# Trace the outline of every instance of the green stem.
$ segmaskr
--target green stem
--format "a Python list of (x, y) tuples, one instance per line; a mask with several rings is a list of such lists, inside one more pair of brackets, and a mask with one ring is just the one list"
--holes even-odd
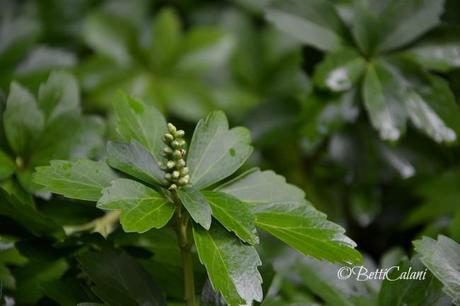
[(196, 306), (195, 293), (194, 277), (193, 266), (193, 260), (191, 251), (192, 243), (188, 237), (188, 226), (189, 216), (187, 213), (183, 213), (180, 203), (178, 203), (176, 210), (176, 233), (178, 238), (178, 242), (181, 252), (182, 262), (183, 266), (185, 294), (184, 299), (187, 306)]

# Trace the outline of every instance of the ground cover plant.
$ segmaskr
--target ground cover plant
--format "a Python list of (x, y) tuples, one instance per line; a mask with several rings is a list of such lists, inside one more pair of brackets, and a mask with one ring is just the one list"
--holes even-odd
[(305, 305), (397, 305), (460, 305), (460, 158), (459, 141), (460, 63), (459, 6), (456, 0), (230, 0), (226, 1), (94, 0), (0, 0), (0, 305), (87, 305), (138, 305), (209, 306), (242, 305), (284, 306)]

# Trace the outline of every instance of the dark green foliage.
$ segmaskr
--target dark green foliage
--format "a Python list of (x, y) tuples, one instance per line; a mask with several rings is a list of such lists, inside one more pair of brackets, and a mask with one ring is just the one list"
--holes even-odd
[[(460, 149), (460, 18), (457, 0), (244, 0), (222, 1), (197, 0), (165, 1), (141, 0), (0, 0), (0, 305), (78, 306), (137, 305), (207, 306), (230, 305), (296, 306), (301, 305), (378, 306), (460, 305)], [(359, 265), (370, 271), (392, 268), (390, 279), (409, 269), (425, 272), (423, 280), (340, 279), (339, 272)]]

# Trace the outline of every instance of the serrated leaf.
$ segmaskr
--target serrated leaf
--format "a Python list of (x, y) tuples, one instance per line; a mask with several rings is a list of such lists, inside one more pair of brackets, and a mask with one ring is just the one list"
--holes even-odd
[(32, 149), (44, 126), (44, 117), (37, 105), (35, 98), (24, 88), (18, 84), (13, 82), (10, 88), (10, 92), (8, 97), (5, 111), (3, 115), (4, 119), (4, 127), (6, 136), (11, 147), (16, 154), (24, 154)]
[(457, 139), (455, 131), (448, 127), (444, 122), (434, 111), (423, 97), (417, 93), (412, 91), (407, 94), (405, 102), (409, 116), (413, 124), (419, 129), (423, 131), (434, 140), (438, 142), (452, 142)]
[(38, 96), (38, 104), (44, 115), (47, 121), (51, 121), (60, 115), (70, 112), (74, 114), (80, 112), (80, 98), (79, 87), (76, 79), (71, 74), (64, 72), (52, 72), (46, 82), (40, 85)]
[(400, 91), (407, 112), (410, 119), (415, 126), (437, 142), (454, 142), (457, 138), (457, 134), (460, 133), (460, 110), (455, 101), (455, 98), (446, 81), (438, 77), (430, 75), (418, 66), (409, 61), (400, 61), (393, 67), (392, 75), (396, 81), (392, 87), (385, 90), (395, 92)]
[(460, 305), (460, 259), (458, 255), (460, 254), (460, 245), (453, 240), (445, 236), (439, 235), (437, 241), (428, 237), (424, 237), (420, 240), (417, 240), (413, 242), (416, 252), (420, 254), (421, 258), (420, 259), (424, 264), (435, 276), (443, 285), (443, 291), (451, 297), (455, 305)]
[(121, 98), (117, 99), (114, 105), (114, 109), (117, 119), (117, 130), (126, 142), (130, 142), (136, 140), (147, 148), (154, 158), (158, 165), (164, 158), (160, 154), (164, 145), (162, 141), (162, 137), (167, 131), (166, 121), (163, 115), (152, 105), (147, 105), (139, 100), (122, 94)]
[(248, 130), (242, 127), (233, 128), (229, 130), (228, 122), (224, 113), (220, 111), (216, 111), (207, 116), (205, 119), (200, 120), (195, 129), (191, 143), (189, 153), (187, 159), (187, 164), (190, 170), (191, 184), (198, 189), (203, 189), (227, 177), (232, 174), (245, 162), (254, 149), (250, 145), (250, 134)]
[(394, 88), (391, 88), (392, 77), (383, 67), (383, 65), (370, 64), (368, 66), (362, 89), (362, 94), (365, 106), (369, 115), (372, 125), (379, 131), (381, 139), (388, 140), (395, 140), (399, 139), (405, 128), (405, 124), (406, 114), (404, 110), (396, 99), (395, 94), (399, 94), (399, 92), (395, 92)]
[(121, 178), (113, 181), (110, 186), (103, 189), (102, 196), (97, 203), (97, 207), (108, 210), (115, 210), (120, 209), (122, 213), (120, 221), (123, 227), (126, 232), (135, 232), (142, 233), (154, 228), (160, 228), (166, 225), (173, 215), (176, 207), (167, 199), (159, 193), (141, 183), (128, 179)]
[(118, 177), (114, 171), (103, 161), (80, 160), (73, 162), (59, 160), (51, 161), (50, 166), (45, 166), (37, 167), (34, 176), (34, 182), (45, 187), (49, 191), (71, 198), (92, 201), (97, 201), (101, 196), (101, 190), (110, 185), (111, 181)]
[(302, 190), (295, 186), (287, 183), (284, 177), (281, 176), (272, 171), (261, 171), (257, 168), (249, 170), (232, 180), (215, 189), (234, 196), (243, 202), (255, 205), (273, 203), (286, 201), (287, 202), (299, 202), (304, 200), (305, 194)]
[(446, 72), (456, 68), (460, 67), (460, 39), (458, 35), (458, 28), (448, 28), (446, 29), (442, 29), (434, 32), (413, 47), (403, 53), (408, 56), (411, 60), (415, 61), (422, 66), (428, 69), (437, 71)]
[(325, 60), (315, 67), (314, 82), (321, 88), (326, 88), (332, 91), (337, 92), (348, 90), (353, 87), (362, 75), (365, 69), (365, 61), (358, 52), (352, 49), (342, 49), (338, 51), (331, 53), (326, 56)]
[(254, 217), (248, 204), (242, 202), (236, 198), (223, 192), (207, 191), (203, 191), (203, 194), (211, 207), (213, 216), (229, 231), (233, 232), (242, 240), (250, 244), (257, 244), (259, 240), (255, 226)]
[(193, 220), (208, 230), (211, 225), (212, 217), (211, 212), (212, 214), (211, 208), (208, 203), (206, 199), (199, 191), (192, 187), (182, 187), (178, 189), (177, 194), (183, 205), (186, 208)]
[(355, 249), (356, 245), (351, 239), (344, 235), (345, 230), (338, 225), (327, 220), (326, 215), (318, 211), (310, 204), (306, 202), (281, 202), (255, 206), (252, 210), (256, 217), (256, 226), (265, 231), (271, 234), (305, 255), (314, 257), (318, 259), (325, 259), (331, 262), (344, 263), (357, 263), (361, 262), (362, 258), (361, 254)]
[(381, 15), (384, 20), (383, 26), (385, 35), (381, 38), (380, 49), (386, 51), (395, 49), (403, 46), (413, 41), (440, 23), (440, 18), (444, 8), (444, 0), (408, 0), (406, 1), (392, 1), (382, 13)]
[(16, 166), (12, 159), (5, 153), (1, 150), (0, 151), (0, 180), (2, 180), (6, 179), (12, 175), (14, 173)]
[[(437, 76), (429, 75), (431, 76), (427, 76), (427, 82), (425, 86), (420, 88), (419, 93), (432, 111), (436, 114), (440, 121), (434, 123), (440, 124), (434, 126), (435, 128), (442, 127), (435, 134), (437, 137), (431, 137), (438, 142), (441, 139), (447, 142), (451, 142), (457, 139), (460, 132), (460, 109), (455, 99), (456, 99), (450, 88), (448, 83), (443, 79)], [(438, 137), (441, 133), (442, 137)], [(433, 126), (429, 126), (430, 129)]]
[(269, 22), (273, 23), (276, 27), (304, 43), (322, 50), (332, 50), (340, 48), (343, 39), (339, 36), (344, 32), (344, 27), (333, 6), (328, 1), (320, 0), (303, 1), (301, 0), (285, 0), (277, 2), (277, 5), (270, 7), (266, 10), (266, 17)]
[(251, 304), (253, 300), (261, 302), (262, 298), (262, 279), (257, 269), (261, 264), (259, 257), (254, 247), (244, 244), (237, 238), (215, 223), (208, 232), (200, 227), (193, 227), (193, 234), (199, 258), (201, 262), (206, 268), (209, 278), (214, 289), (220, 292), (230, 306), (234, 306), (244, 304)]
[(163, 173), (151, 154), (136, 140), (132, 140), (131, 143), (109, 142), (107, 145), (107, 162), (112, 168), (116, 169), (150, 184), (161, 184), (163, 181)]
[(165, 306), (166, 302), (161, 292), (150, 276), (133, 258), (126, 254), (109, 250), (105, 250), (97, 252), (88, 252), (79, 257), (78, 260), (83, 270), (95, 284), (93, 290), (96, 295), (109, 305), (118, 306), (137, 306), (141, 305), (150, 306)]

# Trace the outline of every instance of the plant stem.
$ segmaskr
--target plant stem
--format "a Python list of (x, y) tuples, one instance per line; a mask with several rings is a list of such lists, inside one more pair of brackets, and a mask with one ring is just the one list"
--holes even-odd
[(187, 306), (196, 306), (195, 293), (194, 277), (193, 266), (193, 260), (191, 250), (192, 243), (188, 238), (188, 224), (189, 216), (187, 213), (183, 214), (181, 204), (179, 202), (176, 209), (176, 232), (181, 253), (183, 267), (185, 295), (184, 298)]

